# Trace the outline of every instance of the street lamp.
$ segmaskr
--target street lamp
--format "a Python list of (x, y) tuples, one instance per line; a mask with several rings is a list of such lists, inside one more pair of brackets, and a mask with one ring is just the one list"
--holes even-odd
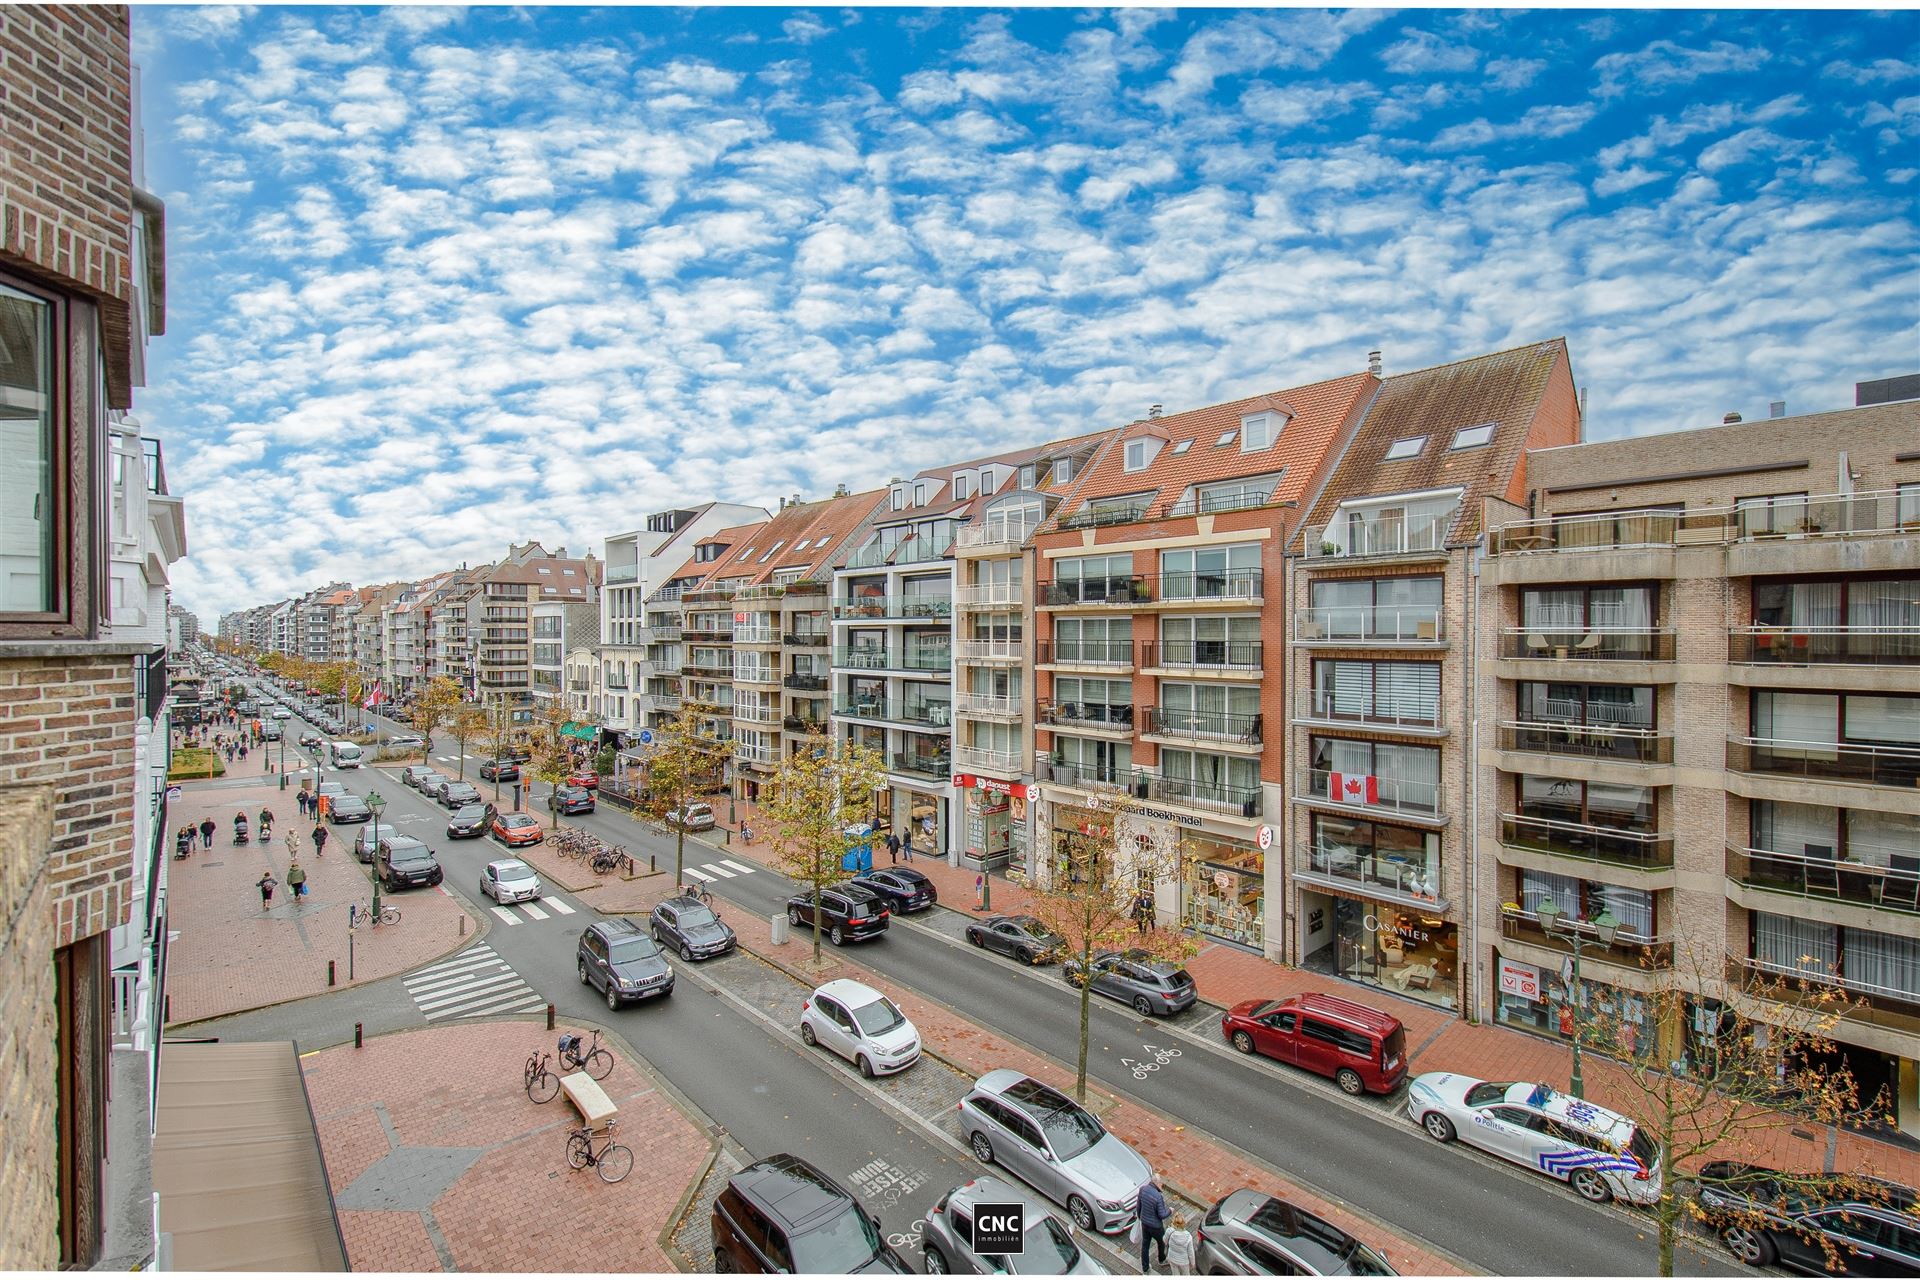
[(372, 919), (377, 922), (381, 912), (381, 886), (378, 859), (378, 824), (380, 815), (386, 802), (377, 791), (370, 791), (366, 797), (366, 803), (372, 816), (372, 828), (374, 851), (369, 860), (369, 868), (372, 881)]
[[(1580, 969), (1585, 940), (1578, 922), (1567, 917), (1567, 913), (1550, 897), (1540, 903), (1535, 912), (1547, 936), (1561, 935), (1570, 943), (1572, 950), (1571, 983), (1568, 996), (1570, 1002), (1572, 1033), (1572, 1066), (1570, 1093), (1576, 1100), (1584, 1097), (1581, 1048)], [(1598, 942), (1605, 947), (1611, 947), (1618, 935), (1620, 923), (1604, 908), (1600, 915), (1589, 923)]]
[(285, 768), (285, 749), (286, 733), (283, 725), (279, 745), (279, 790), (284, 791), (287, 786), (287, 780)]

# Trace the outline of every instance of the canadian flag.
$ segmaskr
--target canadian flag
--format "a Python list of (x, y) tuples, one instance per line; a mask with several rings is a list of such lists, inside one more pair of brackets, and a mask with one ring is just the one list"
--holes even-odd
[(1379, 793), (1378, 778), (1373, 775), (1362, 775), (1335, 773), (1329, 775), (1329, 797), (1334, 801), (1353, 804), (1374, 804), (1378, 802)]
[(386, 699), (379, 681), (374, 681), (368, 690), (363, 700), (363, 707), (371, 709), (383, 705)]

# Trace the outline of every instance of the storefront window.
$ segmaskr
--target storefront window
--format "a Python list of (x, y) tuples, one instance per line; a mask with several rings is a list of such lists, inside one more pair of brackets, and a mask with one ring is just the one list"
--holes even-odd
[(1182, 925), (1257, 949), (1263, 946), (1264, 902), (1264, 856), (1253, 844), (1190, 833), (1182, 837), (1181, 860), (1186, 872), (1182, 906)]
[(1503, 1024), (1571, 1041), (1577, 1024), (1583, 1048), (1624, 1058), (1649, 1058), (1657, 1052), (1657, 1028), (1652, 1025), (1647, 999), (1638, 993), (1583, 977), (1577, 985), (1571, 981), (1570, 965), (1559, 973), (1509, 958), (1496, 956), (1497, 975), (1496, 1019)]
[(1334, 953), (1337, 976), (1385, 988), (1425, 1002), (1453, 1009), (1457, 1003), (1455, 991), (1458, 949), (1456, 926), (1440, 917), (1424, 915), (1371, 901), (1337, 897), (1332, 898), (1335, 940)]

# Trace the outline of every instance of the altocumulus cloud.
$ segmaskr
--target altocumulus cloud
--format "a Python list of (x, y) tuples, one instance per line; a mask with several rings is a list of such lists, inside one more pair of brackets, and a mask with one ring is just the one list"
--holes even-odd
[(1355, 370), (1376, 345), (1399, 370), (1565, 333), (1600, 437), (1694, 425), (1782, 397), (1805, 409), (1846, 403), (1852, 381), (1911, 367), (1918, 315), (1912, 142), (1920, 125), (1920, 26), (1913, 14), (1325, 13), (1307, 11), (333, 10), (138, 8), (150, 181), (169, 202), (171, 314), (139, 406), (189, 499), (194, 555), (176, 573), (180, 598), (207, 615), (338, 577), (369, 583), (498, 555), (511, 537), (582, 551), (661, 506), (708, 498), (763, 502), (1132, 419), (1153, 402), (1185, 407)]

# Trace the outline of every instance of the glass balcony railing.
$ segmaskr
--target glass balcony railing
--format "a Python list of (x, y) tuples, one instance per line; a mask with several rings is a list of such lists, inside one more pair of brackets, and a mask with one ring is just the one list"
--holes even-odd
[(1216, 600), (1258, 603), (1263, 597), (1263, 572), (1257, 568), (1214, 571), (1181, 571), (1163, 572), (1158, 578), (1158, 598), (1162, 601), (1199, 601)]
[(1598, 862), (1642, 869), (1664, 869), (1673, 867), (1674, 838), (1671, 834), (1629, 830), (1514, 814), (1502, 814), (1502, 842), (1509, 846), (1587, 862)]
[(1673, 946), (1670, 938), (1644, 938), (1623, 928), (1617, 930), (1613, 943), (1602, 945), (1596, 927), (1586, 921), (1558, 921), (1552, 934), (1546, 931), (1535, 912), (1502, 907), (1501, 932), (1503, 937), (1541, 947), (1570, 952), (1570, 947), (1564, 935), (1570, 929), (1582, 935), (1582, 958), (1638, 968), (1666, 969), (1671, 967)]
[(1036, 604), (1045, 607), (1091, 606), (1095, 605), (1118, 606), (1150, 602), (1154, 594), (1154, 579), (1143, 574), (1086, 578), (1058, 579), (1038, 584)]
[(1440, 904), (1438, 893), (1438, 876), (1413, 863), (1342, 844), (1324, 842), (1310, 850), (1310, 869), (1318, 874), (1348, 881), (1359, 887), (1384, 889), (1406, 897)]
[(955, 591), (954, 596), (956, 604), (974, 608), (989, 607), (1012, 607), (1021, 604), (1024, 598), (1024, 582), (992, 582), (959, 587)]
[(946, 755), (905, 753), (896, 752), (891, 755), (891, 771), (944, 781), (950, 777), (950, 757)]
[(782, 682), (785, 688), (806, 691), (823, 691), (828, 688), (829, 680), (826, 675), (806, 672), (796, 672), (787, 675)]
[(1438, 705), (1422, 704), (1410, 697), (1405, 705), (1394, 705), (1382, 697), (1376, 698), (1366, 705), (1355, 705), (1358, 700), (1327, 690), (1303, 691), (1297, 702), (1297, 719), (1407, 730), (1417, 732), (1432, 732), (1441, 728)]
[(1867, 908), (1891, 910), (1920, 916), (1920, 849), (1906, 852), (1873, 848), (1849, 848), (1847, 860), (1837, 860), (1830, 845), (1819, 855), (1745, 848), (1729, 845), (1726, 851), (1726, 876), (1747, 887), (1788, 895), (1849, 903)]
[(900, 596), (863, 596), (848, 600), (836, 600), (833, 604), (833, 615), (835, 619), (882, 618), (916, 618), (945, 619), (951, 617), (952, 601), (946, 597)]
[(952, 708), (948, 702), (918, 702), (863, 698), (837, 699), (834, 705), (834, 714), (839, 716), (945, 729), (951, 725)]
[(1191, 740), (1222, 740), (1245, 744), (1257, 744), (1262, 741), (1263, 717), (1259, 714), (1233, 714), (1177, 708), (1155, 707), (1150, 709), (1148, 732), (1157, 736)]
[(1907, 665), (1920, 663), (1920, 628), (1880, 627), (1806, 627), (1789, 626), (1736, 629), (1729, 631), (1729, 661), (1736, 663), (1802, 665), (1846, 664), (1853, 665)]
[(864, 670), (948, 671), (951, 667), (951, 655), (943, 650), (930, 651), (890, 649), (879, 646), (855, 646), (834, 649), (832, 661), (836, 668)]
[(1560, 722), (1503, 722), (1499, 727), (1499, 749), (1506, 751), (1518, 751), (1590, 759), (1642, 763), (1672, 763), (1674, 735), (1649, 729), (1584, 725)]
[(830, 638), (829, 633), (822, 631), (806, 631), (802, 632), (787, 632), (782, 637), (782, 643), (789, 647), (823, 647), (829, 644)]
[(1008, 522), (998, 520), (987, 523), (967, 526), (960, 529), (955, 542), (956, 547), (980, 548), (1001, 547), (1018, 547), (1024, 545), (1038, 526), (1017, 521)]
[[(1440, 815), (1441, 788), (1437, 782), (1371, 775), (1372, 799), (1365, 784), (1357, 794), (1344, 790), (1337, 795), (1333, 788), (1334, 771), (1308, 768), (1300, 776), (1300, 798), (1370, 810), (1430, 817)], [(1343, 780), (1354, 775), (1341, 774)]]
[(1386, 644), (1393, 645), (1443, 645), (1446, 639), (1442, 612), (1437, 605), (1404, 607), (1360, 606), (1329, 606), (1296, 610), (1294, 638), (1297, 643), (1340, 645)]
[(1134, 723), (1134, 707), (1130, 704), (1059, 701), (1049, 699), (1039, 702), (1037, 717), (1039, 724), (1075, 729), (1111, 729), (1131, 731)]
[(1451, 508), (1442, 514), (1395, 518), (1386, 516), (1360, 520), (1348, 519), (1306, 529), (1304, 548), (1307, 559), (1353, 559), (1432, 555), (1445, 552), (1445, 535), (1456, 514)]
[(1042, 642), (1037, 646), (1037, 659), (1040, 664), (1124, 666), (1132, 666), (1134, 659), (1134, 642), (1130, 640), (1084, 641)]
[(1682, 514), (1670, 511), (1643, 510), (1610, 512), (1601, 514), (1557, 517), (1511, 523), (1493, 531), (1489, 539), (1491, 555), (1546, 551), (1610, 550), (1674, 545)]
[(1150, 503), (1140, 502), (1117, 505), (1086, 505), (1059, 520), (1058, 527), (1063, 530), (1097, 528), (1139, 521)]
[(608, 585), (617, 585), (623, 583), (637, 581), (638, 573), (637, 565), (607, 565), (604, 570), (604, 582)]
[(1731, 771), (1850, 782), (1911, 789), (1920, 784), (1920, 742), (1912, 745), (1810, 742), (1752, 737), (1729, 737), (1726, 750), (1726, 767)]
[(1798, 537), (1869, 536), (1920, 532), (1920, 505), (1909, 492), (1885, 490), (1849, 494), (1750, 500), (1734, 506), (1691, 508), (1683, 512), (1648, 510), (1562, 516), (1514, 522), (1490, 533), (1490, 550), (1496, 555), (1553, 551), (1611, 550), (1632, 547), (1670, 545), (1723, 545), (1734, 542)]
[(1274, 485), (1270, 484), (1217, 489), (1188, 494), (1169, 507), (1165, 514), (1169, 517), (1175, 517), (1245, 510), (1266, 505), (1272, 498)]
[(1506, 659), (1589, 660), (1668, 662), (1674, 659), (1675, 632), (1670, 628), (1606, 628), (1589, 630), (1581, 628), (1567, 630), (1522, 627), (1505, 629), (1502, 634), (1501, 656)]

